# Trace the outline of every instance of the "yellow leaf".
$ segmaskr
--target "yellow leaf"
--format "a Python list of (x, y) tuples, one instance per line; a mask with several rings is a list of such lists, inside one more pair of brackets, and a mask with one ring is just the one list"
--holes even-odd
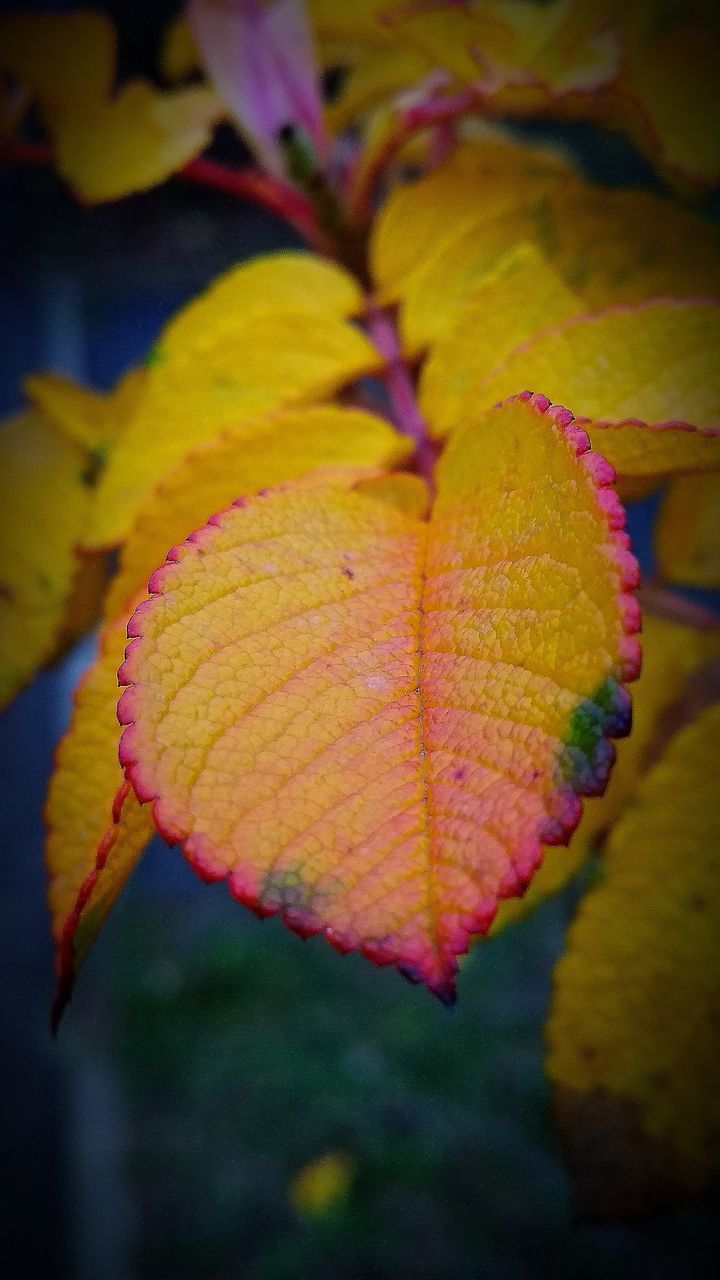
[(170, 84), (182, 80), (200, 67), (199, 55), (188, 24), (184, 15), (180, 15), (170, 22), (164, 32), (160, 55), (160, 72)]
[(594, 444), (622, 476), (655, 475), (720, 466), (720, 365), (716, 357), (720, 340), (720, 307), (716, 303), (657, 301), (634, 308), (618, 308), (594, 316), (574, 318), (544, 330), (518, 348), (477, 386), (475, 403), (477, 411), (529, 386), (553, 398), (563, 398), (580, 418), (593, 420), (589, 428)]
[(70, 106), (85, 107), (100, 101), (111, 93), (114, 77), (116, 49), (115, 33), (109, 18), (93, 11), (63, 14), (18, 14), (0, 18), (0, 66), (31, 91), (49, 113)]
[(50, 421), (72, 441), (92, 452), (101, 460), (106, 450), (125, 426), (139, 396), (145, 375), (143, 370), (132, 370), (119, 381), (114, 390), (107, 394), (96, 392), (65, 376), (52, 373), (34, 374), (24, 379), (23, 388), (31, 403)]
[(720, 810), (717, 804), (717, 743), (720, 732), (720, 706), (716, 704), (673, 738), (663, 759), (648, 773), (607, 844), (604, 882), (585, 898), (556, 971), (554, 999), (548, 1026), (550, 1079), (576, 1102), (576, 1111), (586, 1122), (584, 1163), (601, 1162), (606, 1170), (609, 1151), (612, 1155), (620, 1119), (637, 1138), (617, 1158), (609, 1194), (616, 1208), (632, 1208), (622, 1202), (628, 1182), (647, 1194), (646, 1208), (657, 1208), (659, 1189), (651, 1184), (658, 1148), (664, 1152), (668, 1180), (697, 1191), (706, 1181), (720, 1159), (720, 1100), (716, 1085), (720, 1061), (720, 1026), (717, 1015), (720, 962), (720, 907), (718, 855), (720, 850)]
[(680, 476), (672, 478), (662, 503), (655, 529), (655, 547), (658, 569), (664, 578), (691, 586), (712, 589), (720, 589), (720, 473), (715, 472), (697, 476)]
[(47, 120), (56, 148), (58, 170), (83, 199), (93, 202), (112, 200), (133, 191), (143, 190), (163, 181), (209, 144), (214, 126), (225, 111), (214, 90), (200, 86), (162, 92), (141, 80), (126, 83), (114, 99), (95, 103), (81, 110), (75, 107)]
[(607, 485), (610, 472), (566, 413), (540, 399), (520, 399), (493, 411), (477, 426), (455, 434), (438, 468), (437, 495), (427, 522), (388, 503), (320, 481), (248, 498), (216, 517), (173, 553), (149, 581), (150, 598), (135, 613), (128, 631), (134, 638), (119, 677), (129, 685), (120, 702), (121, 760), (140, 800), (152, 800), (156, 824), (206, 879), (227, 879), (234, 895), (264, 915), (280, 911), (288, 924), (304, 934), (322, 932), (340, 950), (356, 948), (378, 963), (394, 963), (446, 999), (452, 997), (457, 956), (490, 922), (500, 898), (520, 891), (538, 864), (541, 843), (565, 841), (580, 815), (577, 794), (602, 790), (612, 754), (604, 735), (625, 732), (629, 702), (620, 682), (638, 673), (637, 610), (628, 592), (638, 577), (621, 532), (622, 511)]
[(303, 251), (279, 251), (240, 263), (222, 274), (205, 290), (177, 313), (165, 327), (152, 354), (153, 360), (160, 361), (170, 356), (183, 356), (190, 348), (197, 357), (210, 348), (225, 334), (235, 334), (253, 320), (277, 312), (300, 311), (345, 319), (362, 310), (363, 294), (358, 282), (347, 272), (333, 263)]
[[(558, 153), (551, 150), (531, 147), (493, 135), (460, 144), (444, 164), (418, 182), (396, 187), (382, 206), (374, 222), (369, 249), (371, 267), (380, 303), (395, 301), (405, 293), (409, 283), (435, 255), (437, 248), (460, 233), (470, 217), (474, 216), (479, 227), (523, 202), (529, 190), (532, 194), (528, 199), (538, 201), (547, 185), (570, 170)], [(528, 238), (509, 233), (502, 246), (502, 252), (512, 247), (518, 239)]]
[[(141, 505), (120, 556), (119, 570), (110, 587), (105, 606), (106, 617), (113, 618), (126, 608), (171, 547), (180, 542), (215, 513), (229, 506), (237, 498), (326, 466), (344, 464), (358, 466), (393, 466), (404, 459), (412, 446), (407, 437), (401, 437), (386, 422), (367, 413), (332, 406), (287, 411), (254, 426), (252, 434), (222, 436), (182, 460)], [(405, 481), (421, 483), (418, 477), (404, 477)], [(402, 480), (398, 475), (388, 481), (396, 485)]]
[(433, 66), (420, 50), (392, 45), (378, 47), (361, 59), (351, 71), (342, 85), (339, 97), (328, 106), (328, 123), (332, 132), (337, 133), (357, 123), (372, 109), (381, 104), (394, 99), (401, 90), (417, 85)]
[(518, 344), (531, 337), (536, 330), (545, 326), (551, 316), (555, 323), (584, 309), (578, 296), (570, 291), (554, 268), (548, 264), (541, 252), (532, 245), (521, 245), (500, 260), (495, 270), (485, 276), (470, 293), (455, 320), (433, 345), (422, 368), (419, 393), (420, 408), (438, 438), (467, 419), (469, 406), (475, 403), (477, 386)]
[(643, 619), (643, 662), (641, 674), (632, 691), (633, 727), (630, 736), (616, 744), (617, 757), (605, 794), (601, 797), (590, 797), (584, 801), (584, 814), (567, 850), (545, 849), (541, 865), (522, 899), (511, 899), (501, 904), (493, 928), (493, 933), (506, 924), (523, 917), (549, 896), (557, 892), (576, 874), (590, 850), (619, 817), (630, 802), (638, 783), (655, 757), (656, 745), (665, 718), (683, 697), (687, 678), (701, 665), (720, 654), (720, 636), (656, 617), (645, 611)]
[(366, 47), (391, 42), (393, 37), (392, 27), (385, 19), (388, 9), (387, 0), (354, 0), (353, 4), (338, 4), (336, 0), (306, 0), (313, 30), (318, 39), (321, 51), (330, 51), (334, 64), (362, 53)]
[(49, 879), (48, 896), (53, 933), (58, 949), (59, 993), (57, 1015), (70, 994), (73, 977), (114, 901), (152, 834), (152, 820), (149, 811), (140, 807), (132, 793), (126, 798), (118, 755), (119, 732), (116, 715), (118, 692), (117, 670), (123, 657), (126, 640), (126, 617), (104, 630), (99, 655), (78, 688), (70, 728), (59, 744), (46, 807), (47, 840), (46, 861)]
[(290, 1200), (297, 1212), (303, 1217), (311, 1219), (324, 1216), (346, 1197), (352, 1180), (353, 1170), (353, 1163), (347, 1155), (341, 1152), (330, 1152), (302, 1166), (293, 1177), (290, 1188)]
[(64, 615), (72, 593), (77, 564), (75, 553), (89, 509), (89, 490), (86, 484), (87, 454), (59, 432), (37, 412), (28, 410), (5, 421), (0, 428), (0, 691), (0, 705), (8, 701), (55, 652), (62, 629)]
[(507, 85), (538, 85), (546, 97), (552, 98), (571, 91), (596, 89), (614, 78), (618, 68), (618, 43), (613, 31), (596, 32), (595, 26), (578, 23), (575, 0), (558, 0), (542, 5), (518, 4), (511, 0), (486, 0), (481, 6), (444, 8), (413, 18), (400, 26), (399, 37), (425, 52), (434, 66), (446, 70), (457, 84), (476, 86), (482, 91), (484, 103)]
[(660, 163), (666, 168), (708, 185), (715, 185), (720, 179), (720, 136), (717, 125), (720, 115), (720, 80), (717, 73), (720, 60), (720, 34), (699, 23), (690, 22), (664, 34), (654, 41), (626, 45), (620, 92), (632, 104), (637, 102), (641, 112), (637, 132), (646, 134), (648, 151), (659, 153)]
[(534, 243), (560, 274), (570, 290), (584, 299), (583, 311), (620, 303), (635, 303), (659, 296), (692, 297), (720, 296), (720, 240), (716, 226), (661, 197), (644, 192), (603, 189), (576, 176), (557, 156), (491, 137), (465, 143), (428, 177), (393, 191), (377, 217), (371, 239), (370, 258), (380, 303), (402, 301), (401, 322), (405, 344), (412, 353), (442, 336), (479, 280), (522, 240)]
[(85, 387), (68, 377), (52, 373), (39, 373), (27, 377), (23, 383), (23, 390), (33, 405), (71, 440), (85, 449), (94, 449), (105, 439), (106, 397)]
[(248, 316), (241, 312), (233, 326), (221, 326), (208, 346), (201, 333), (194, 341), (163, 350), (161, 341), (157, 358), (153, 359), (138, 407), (101, 477), (86, 546), (93, 548), (116, 544), (126, 536), (137, 510), (157, 482), (191, 450), (229, 428), (250, 438), (255, 430), (256, 420), (281, 408), (326, 398), (350, 381), (381, 366), (381, 356), (360, 331), (333, 314), (296, 309)]
[(397, 472), (358, 482), (356, 486), (357, 491), (380, 500), (389, 502), (408, 515), (423, 519), (428, 515), (431, 502), (431, 496), (426, 482), (417, 474)]

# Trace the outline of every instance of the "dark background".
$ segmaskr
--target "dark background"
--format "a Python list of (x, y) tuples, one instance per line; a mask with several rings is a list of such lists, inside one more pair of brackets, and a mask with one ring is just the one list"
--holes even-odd
[[(92, 638), (23, 693), (0, 722), (0, 827), (5, 845), (0, 913), (3, 1120), (1, 1245), (8, 1275), (85, 1280), (284, 1280), (317, 1272), (339, 1280), (480, 1277), (708, 1277), (715, 1274), (717, 1196), (644, 1225), (600, 1227), (575, 1220), (568, 1180), (552, 1133), (541, 1037), (553, 969), (577, 893), (576, 887), (472, 954), (460, 975), (458, 1008), (450, 1014), (423, 992), (353, 956), (342, 961), (318, 940), (304, 944), (274, 921), (261, 924), (231, 901), (223, 887), (202, 886), (176, 851), (152, 846), (91, 957), (57, 1043), (46, 1026), (53, 979), (42, 861), (42, 804), (54, 746), (67, 721), (71, 688), (92, 653)], [(22, 375), (50, 367), (104, 388), (147, 351), (163, 321), (223, 268), (251, 254), (295, 241), (285, 227), (248, 205), (174, 181), (153, 192), (94, 209), (80, 208), (50, 172), (0, 169), (0, 242), (3, 246), (0, 410), (18, 408)], [(349, 1194), (325, 1215), (310, 1217), (294, 1210), (288, 1189), (298, 1168), (331, 1150), (344, 1153), (353, 1167)], [(175, 4), (97, 4), (120, 19), (120, 74), (153, 73), (159, 34)], [(624, 142), (578, 128), (564, 133), (588, 169), (601, 180), (650, 183), (653, 177)], [(648, 564), (651, 506), (631, 514), (637, 547)], [(239, 143), (223, 132), (215, 149), (225, 159), (241, 155)], [(25, 10), (71, 7), (42, 3)]]

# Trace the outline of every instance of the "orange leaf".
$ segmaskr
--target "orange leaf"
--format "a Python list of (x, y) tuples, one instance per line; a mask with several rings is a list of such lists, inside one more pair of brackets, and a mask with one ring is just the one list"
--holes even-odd
[(457, 960), (472, 934), (487, 930), (501, 898), (521, 891), (538, 864), (541, 842), (565, 842), (580, 817), (578, 794), (602, 791), (614, 753), (604, 737), (627, 731), (629, 703), (621, 682), (638, 674), (637, 609), (627, 590), (636, 583), (637, 568), (627, 549), (622, 510), (608, 483), (611, 472), (564, 410), (552, 410), (545, 398), (524, 396), (492, 411), (478, 426), (456, 434), (438, 468), (438, 494), (427, 522), (364, 494), (316, 483), (241, 500), (175, 549), (150, 581), (151, 598), (136, 610), (121, 680), (129, 685), (119, 705), (122, 762), (140, 800), (152, 801), (156, 825), (208, 880), (227, 878), (234, 895), (263, 915), (281, 911), (287, 924), (303, 934), (322, 932), (339, 950), (359, 949), (376, 963), (396, 963), (411, 980), (423, 980), (444, 999), (452, 999)]

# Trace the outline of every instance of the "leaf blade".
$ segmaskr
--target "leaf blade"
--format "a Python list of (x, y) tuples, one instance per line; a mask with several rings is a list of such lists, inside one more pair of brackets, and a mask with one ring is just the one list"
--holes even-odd
[[(428, 523), (353, 491), (307, 486), (249, 499), (219, 515), (172, 554), (150, 582), (151, 598), (135, 612), (122, 681), (128, 685), (120, 704), (122, 762), (140, 800), (152, 801), (156, 825), (207, 879), (227, 878), (233, 895), (263, 915), (281, 911), (287, 924), (305, 934), (321, 932), (340, 950), (357, 948), (377, 963), (393, 963), (446, 999), (452, 997), (457, 955), (466, 948), (469, 934), (487, 929), (500, 896), (520, 891), (539, 861), (539, 840), (564, 840), (580, 816), (576, 793), (602, 787), (612, 757), (602, 735), (626, 730), (628, 706), (619, 682), (637, 674), (636, 613), (627, 595), (637, 571), (619, 531), (621, 509), (604, 497), (610, 469), (587, 453), (587, 440), (561, 411), (547, 417), (548, 401), (526, 397), (496, 411), (494, 425), (452, 446), (439, 470), (437, 499)], [(484, 466), (490, 434), (502, 458), (508, 427), (527, 429), (525, 472), (541, 494), (528, 555), (542, 538), (540, 512), (550, 520), (556, 486), (574, 478), (574, 514), (568, 566), (555, 572), (548, 617), (532, 608), (524, 572), (497, 573), (492, 561), (502, 542), (523, 542), (503, 486), (518, 467), (517, 456), (504, 461), (489, 517), (493, 473)], [(576, 607), (583, 641), (558, 656), (560, 614)], [(597, 536), (592, 580), (578, 593), (577, 568)], [(524, 639), (508, 620), (507, 606), (526, 615)], [(477, 654), (465, 618), (469, 613), (480, 627)], [(471, 558), (485, 553), (488, 564), (482, 583)], [(553, 573), (540, 555), (542, 577)]]

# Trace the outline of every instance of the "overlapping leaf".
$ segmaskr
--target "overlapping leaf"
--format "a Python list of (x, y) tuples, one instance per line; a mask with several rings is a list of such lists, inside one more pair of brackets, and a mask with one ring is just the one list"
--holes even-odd
[(109, 393), (105, 394), (94, 391), (65, 376), (48, 373), (34, 374), (25, 379), (23, 388), (30, 401), (49, 420), (71, 440), (91, 451), (97, 460), (101, 461), (127, 424), (142, 390), (145, 374), (142, 369), (127, 372)]
[(396, 188), (380, 211), (373, 230), (369, 254), (380, 302), (401, 301), (401, 328), (407, 349), (413, 352), (445, 335), (482, 279), (502, 255), (524, 240), (535, 244), (559, 272), (569, 289), (583, 299), (585, 311), (662, 296), (720, 296), (720, 244), (717, 227), (663, 198), (645, 192), (602, 189), (579, 178), (555, 155), (488, 137), (459, 146), (436, 172), (410, 186)]
[(129, 81), (114, 95), (116, 40), (113, 28), (103, 14), (81, 13), (13, 16), (0, 21), (0, 67), (11, 73), (37, 100), (56, 151), (57, 169), (85, 200), (105, 201), (161, 182), (209, 144), (214, 126), (225, 110), (213, 89), (201, 85), (175, 91), (162, 91), (141, 80)]
[(419, 398), (421, 410), (437, 436), (444, 435), (467, 418), (469, 405), (476, 403), (477, 388), (482, 379), (520, 344), (546, 325), (550, 316), (556, 323), (581, 311), (584, 304), (534, 245), (521, 245), (501, 259), (494, 271), (488, 273), (471, 293), (456, 319), (431, 348), (421, 372)]
[(720, 706), (716, 704), (671, 741), (666, 753), (641, 784), (635, 802), (615, 828), (607, 848), (605, 881), (584, 900), (556, 974), (556, 988), (548, 1029), (550, 1075), (558, 1090), (559, 1114), (579, 1184), (582, 1207), (600, 1216), (650, 1211), (702, 1187), (720, 1160), (720, 1108), (716, 1086), (720, 1059), (718, 974), (720, 970), (720, 909), (718, 866), (720, 815), (716, 801), (717, 743), (720, 730)]
[(89, 512), (90, 492), (87, 482), (87, 454), (82, 448), (60, 433), (39, 413), (29, 410), (5, 421), (0, 428), (0, 669), (2, 673), (0, 704), (6, 703), (55, 652), (61, 637), (66, 611), (72, 596), (77, 567), (75, 550)]
[(229, 427), (250, 439), (258, 419), (285, 406), (325, 399), (349, 382), (381, 365), (381, 356), (364, 335), (341, 316), (357, 306), (358, 292), (350, 277), (338, 269), (308, 256), (288, 254), (246, 265), (229, 274), (171, 322), (153, 351), (145, 385), (134, 413), (101, 478), (86, 546), (94, 548), (115, 544), (125, 536), (138, 508), (155, 484), (191, 450)]
[[(221, 437), (187, 456), (160, 484), (140, 507), (120, 556), (119, 570), (110, 587), (105, 604), (106, 617), (115, 618), (145, 586), (152, 571), (161, 562), (169, 546), (179, 542), (216, 512), (230, 505), (237, 496), (304, 475), (319, 468), (343, 465), (360, 467), (390, 467), (403, 460), (409, 452), (410, 442), (396, 433), (385, 421), (364, 412), (333, 406), (287, 411), (256, 425), (250, 437), (242, 433)], [(405, 485), (412, 487), (412, 477), (404, 477)], [(400, 477), (391, 477), (396, 486)]]
[[(591, 420), (592, 441), (622, 476), (659, 476), (677, 471), (697, 470), (720, 466), (720, 370), (716, 359), (720, 334), (720, 307), (713, 302), (656, 302), (633, 308), (615, 308), (595, 316), (575, 318), (543, 330), (517, 348), (496, 369), (469, 386), (479, 411), (525, 386), (545, 387), (550, 395), (564, 395), (580, 418)], [(436, 377), (435, 397), (440, 397)]]
[(548, 401), (524, 397), (491, 412), (482, 424), (456, 436), (439, 467), (437, 496), (427, 523), (356, 491), (321, 485), (275, 491), (237, 503), (176, 549), (150, 581), (151, 597), (134, 615), (123, 679), (121, 759), (140, 799), (152, 801), (156, 824), (208, 879), (227, 878), (233, 894), (265, 915), (280, 910), (288, 924), (304, 933), (322, 932), (339, 949), (359, 948), (377, 963), (393, 962), (446, 998), (452, 994), (457, 957), (473, 933), (487, 929), (501, 897), (520, 891), (538, 863), (541, 842), (565, 841), (580, 815), (577, 795), (603, 787), (612, 755), (604, 735), (625, 731), (629, 704), (620, 682), (638, 674), (637, 612), (628, 593), (637, 572), (621, 532), (622, 512), (606, 484), (610, 473), (565, 411), (547, 413)]
[[(254, 438), (224, 437), (184, 461), (141, 509), (104, 607), (111, 622), (103, 636), (100, 655), (78, 690), (71, 726), (59, 749), (47, 807), (48, 838), (47, 851), (53, 931), (58, 945), (59, 985), (54, 1017), (59, 1018), (82, 960), (148, 840), (153, 825), (149, 810), (140, 808), (133, 793), (127, 794), (118, 760), (117, 669), (123, 657), (128, 610), (170, 542), (181, 539), (216, 510), (229, 504), (237, 493), (257, 489), (269, 481), (287, 480), (320, 466), (333, 475), (333, 466), (353, 464), (359, 474), (380, 465), (392, 465), (407, 455), (409, 444), (386, 423), (368, 413), (329, 407), (291, 412), (259, 425)], [(362, 482), (373, 493), (406, 509), (418, 510), (417, 477), (396, 475), (379, 486), (373, 481)]]

